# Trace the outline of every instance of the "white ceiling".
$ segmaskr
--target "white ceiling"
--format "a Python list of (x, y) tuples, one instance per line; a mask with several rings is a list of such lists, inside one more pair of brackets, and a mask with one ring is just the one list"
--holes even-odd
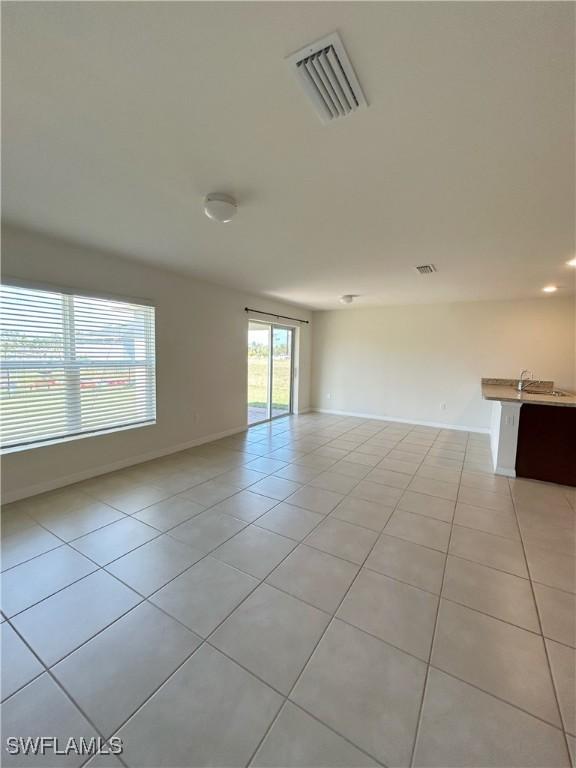
[[(4, 216), (10, 221), (226, 284), (317, 308), (336, 307), (339, 294), (359, 293), (363, 304), (419, 303), (538, 296), (544, 284), (557, 283), (562, 294), (572, 290), (574, 273), (564, 262), (574, 256), (574, 4), (559, 2), (449, 2), (445, 3), (343, 2), (193, 2), (187, 3), (3, 2), (3, 90)], [(368, 109), (325, 127), (320, 123), (283, 60), (290, 53), (334, 30), (339, 30), (370, 105)], [(228, 225), (213, 224), (201, 211), (202, 197), (211, 190), (233, 193), (240, 203), (237, 217)], [(431, 277), (420, 277), (411, 267), (432, 261), (439, 271)]]

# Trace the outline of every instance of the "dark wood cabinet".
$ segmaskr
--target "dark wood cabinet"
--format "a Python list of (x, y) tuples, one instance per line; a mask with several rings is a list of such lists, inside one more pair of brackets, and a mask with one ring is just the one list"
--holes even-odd
[(576, 408), (569, 407), (523, 404), (520, 410), (517, 453), (515, 470), (517, 477), (529, 478), (572, 486), (576, 486)]

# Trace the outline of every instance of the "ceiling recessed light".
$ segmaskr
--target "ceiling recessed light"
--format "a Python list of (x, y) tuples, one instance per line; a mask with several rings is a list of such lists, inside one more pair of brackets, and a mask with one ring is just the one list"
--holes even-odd
[(234, 198), (228, 195), (220, 193), (211, 193), (204, 199), (204, 212), (209, 218), (220, 223), (226, 223), (230, 221), (235, 214), (237, 209), (237, 204)]
[(566, 262), (568, 266), (576, 267), (576, 258), (574, 258)]
[(547, 293), (553, 293), (557, 291), (557, 286), (553, 285), (551, 285), (544, 287), (542, 290)]

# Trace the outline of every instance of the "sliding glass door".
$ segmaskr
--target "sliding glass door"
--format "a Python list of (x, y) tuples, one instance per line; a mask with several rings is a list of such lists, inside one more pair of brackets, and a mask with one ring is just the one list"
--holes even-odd
[(291, 413), (292, 387), (292, 343), (293, 329), (279, 326), (272, 326), (272, 342), (271, 411), (271, 418)]
[(248, 338), (248, 423), (253, 424), (270, 418), (270, 382), (271, 360), (270, 353), (272, 329), (269, 324), (253, 321), (249, 321)]
[(248, 423), (253, 424), (290, 414), (292, 409), (294, 329), (264, 322), (249, 320), (248, 334)]

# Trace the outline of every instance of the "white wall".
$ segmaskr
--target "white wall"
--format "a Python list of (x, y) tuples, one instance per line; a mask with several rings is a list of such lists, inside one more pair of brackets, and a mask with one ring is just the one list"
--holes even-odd
[(318, 409), (487, 429), (490, 425), (491, 404), (480, 399), (480, 381), (482, 377), (517, 378), (522, 368), (532, 368), (536, 378), (555, 380), (557, 387), (571, 389), (575, 384), (575, 349), (574, 302), (572, 298), (545, 297), (532, 300), (423, 305), (314, 312), (312, 403)]
[[(165, 452), (204, 437), (239, 429), (246, 423), (247, 338), (247, 306), (310, 320), (311, 313), (296, 307), (200, 282), (180, 274), (143, 265), (137, 262), (7, 226), (3, 231), (3, 275), (29, 280), (64, 285), (79, 289), (150, 299), (156, 304), (157, 402), (157, 425), (6, 454), (2, 460), (3, 498), (13, 498), (100, 472), (117, 463), (133, 463), (149, 454)], [(299, 411), (308, 409), (310, 376), (310, 327), (303, 324), (299, 331), (299, 357), (296, 398)]]

